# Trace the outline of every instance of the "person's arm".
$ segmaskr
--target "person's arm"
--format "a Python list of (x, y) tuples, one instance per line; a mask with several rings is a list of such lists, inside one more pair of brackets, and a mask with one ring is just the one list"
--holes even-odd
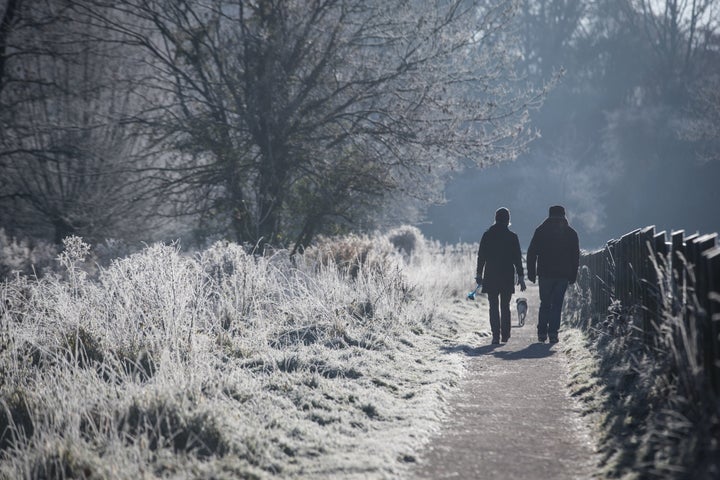
[(529, 281), (535, 283), (536, 279), (536, 273), (537, 251), (537, 230), (536, 230), (531, 240), (527, 253), (527, 276)]
[(519, 239), (516, 234), (514, 239), (513, 252), (513, 261), (515, 268), (517, 274), (519, 278), (524, 278), (524, 270), (522, 260), (522, 254), (520, 246)]
[(524, 280), (524, 270), (522, 262), (522, 254), (519, 241), (519, 239), (516, 234), (514, 238), (513, 255), (513, 261), (518, 278), (518, 283), (521, 287), (521, 291), (526, 291), (526, 286)]
[(475, 278), (478, 285), (480, 285), (482, 282), (483, 275), (486, 262), (486, 236), (487, 235), (483, 234), (480, 243), (478, 251), (477, 260), (476, 276)]

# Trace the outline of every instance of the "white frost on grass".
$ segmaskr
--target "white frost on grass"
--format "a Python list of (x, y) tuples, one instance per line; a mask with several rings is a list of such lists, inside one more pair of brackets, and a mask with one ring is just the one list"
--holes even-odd
[[(365, 478), (400, 478), (442, 418), (444, 399), (463, 373), (463, 355), (454, 347), (474, 339), (477, 326), (465, 324), (446, 307), (464, 299), (468, 274), (473, 272), (472, 254), (466, 247), (444, 252), (432, 244), (396, 255), (385, 236), (340, 241), (345, 257), (314, 251), (291, 262), (285, 251), (258, 257), (233, 244), (218, 244), (195, 255), (182, 255), (175, 246), (155, 245), (129, 257), (118, 259), (92, 279), (76, 267), (84, 254), (78, 239), (66, 246), (63, 275), (36, 280), (20, 277), (0, 285), (2, 332), (0, 347), (0, 478)], [(346, 253), (363, 250), (354, 260)]]

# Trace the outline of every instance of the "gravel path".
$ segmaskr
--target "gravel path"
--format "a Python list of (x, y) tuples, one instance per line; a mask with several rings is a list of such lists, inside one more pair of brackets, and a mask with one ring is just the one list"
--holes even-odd
[[(597, 462), (590, 431), (579, 414), (579, 408), (567, 392), (568, 366), (560, 344), (537, 343), (536, 324), (538, 302), (536, 286), (529, 286), (528, 291), (515, 295), (527, 297), (530, 308), (524, 328), (518, 327), (513, 298), (513, 323), (512, 336), (507, 344), (490, 345), (490, 337), (478, 338), (476, 344), (451, 346), (450, 350), (464, 352), (468, 357), (467, 372), (459, 389), (450, 399), (449, 413), (441, 429), (420, 455), (419, 461), (410, 474), (410, 478), (425, 479), (586, 479), (591, 477)], [(456, 304), (453, 314), (478, 316), (479, 328), (489, 330), (486, 298), (478, 297), (479, 308), (471, 302)]]

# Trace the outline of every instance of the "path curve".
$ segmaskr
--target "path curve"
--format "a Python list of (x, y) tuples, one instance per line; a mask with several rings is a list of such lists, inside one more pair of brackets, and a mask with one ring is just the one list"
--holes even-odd
[[(490, 345), (490, 337), (478, 338), (474, 345), (449, 345), (448, 350), (464, 352), (468, 357), (467, 372), (458, 391), (449, 398), (449, 412), (441, 429), (420, 454), (418, 463), (410, 473), (412, 479), (555, 479), (587, 479), (593, 476), (597, 460), (591, 433), (580, 414), (580, 407), (568, 392), (568, 360), (562, 352), (562, 344), (537, 343), (536, 324), (538, 301), (536, 286), (530, 286), (526, 292), (512, 297), (523, 296), (528, 298), (530, 310), (524, 327), (517, 327), (517, 318), (513, 307), (513, 327), (508, 344)], [(480, 308), (472, 302), (457, 305), (454, 313), (476, 316), (480, 328), (489, 330), (486, 297), (477, 298)]]

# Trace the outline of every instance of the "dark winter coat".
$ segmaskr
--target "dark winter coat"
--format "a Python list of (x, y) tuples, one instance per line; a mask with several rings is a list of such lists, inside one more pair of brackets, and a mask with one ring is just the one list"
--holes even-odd
[(510, 231), (507, 225), (495, 223), (483, 234), (478, 251), (477, 262), (477, 275), (482, 278), (482, 293), (514, 293), (515, 279), (515, 273), (522, 277), (524, 273), (522, 262), (522, 255), (518, 237), (514, 232)]
[(566, 217), (548, 217), (535, 231), (530, 243), (527, 253), (527, 262), (528, 278), (532, 280), (536, 277), (555, 278), (567, 279), (571, 284), (576, 281), (579, 263), (579, 257), (580, 253), (578, 236), (575, 230), (570, 227)]

